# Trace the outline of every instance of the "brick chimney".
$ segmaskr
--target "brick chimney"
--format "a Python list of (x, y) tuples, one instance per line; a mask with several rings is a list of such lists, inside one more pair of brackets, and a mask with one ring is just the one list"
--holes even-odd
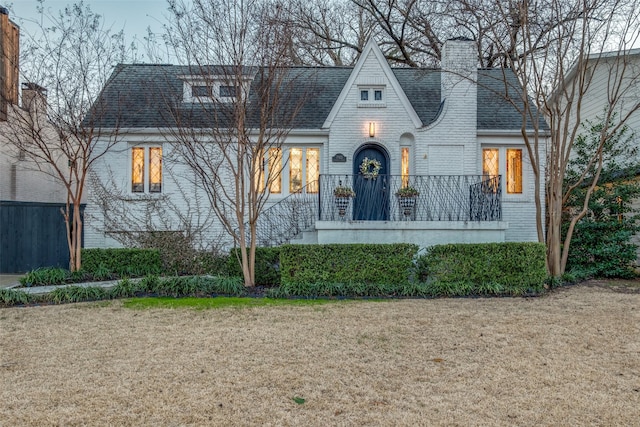
[[(474, 153), (477, 148), (477, 113), (478, 103), (477, 96), (478, 54), (475, 41), (464, 38), (448, 39), (442, 48), (441, 69), (441, 99), (444, 103), (441, 123), (444, 128), (448, 127), (455, 130), (452, 134), (450, 142), (457, 145), (464, 146), (464, 153)], [(463, 155), (464, 170), (470, 171), (476, 169), (476, 155)]]
[(22, 83), (22, 108), (26, 110), (31, 110), (35, 108), (38, 111), (44, 111), (46, 108), (47, 93), (47, 89), (41, 86), (34, 83)]
[(443, 46), (441, 64), (441, 100), (460, 115), (467, 116), (463, 119), (475, 126), (477, 113), (477, 91), (478, 55), (475, 41), (464, 38), (448, 39)]
[(19, 27), (9, 19), (8, 11), (5, 7), (0, 7), (0, 120), (6, 120), (7, 116), (7, 103), (18, 104), (19, 80)]

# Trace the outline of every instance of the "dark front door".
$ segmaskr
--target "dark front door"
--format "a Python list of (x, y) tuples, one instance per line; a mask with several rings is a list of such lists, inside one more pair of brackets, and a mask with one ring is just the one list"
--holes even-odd
[[(354, 158), (354, 190), (356, 194), (354, 201), (354, 220), (389, 220), (389, 188), (388, 165), (388, 157), (381, 147), (373, 146), (366, 146), (357, 153)], [(361, 168), (366, 159), (367, 171), (363, 173)], [(373, 160), (379, 162), (379, 168), (374, 164)]]

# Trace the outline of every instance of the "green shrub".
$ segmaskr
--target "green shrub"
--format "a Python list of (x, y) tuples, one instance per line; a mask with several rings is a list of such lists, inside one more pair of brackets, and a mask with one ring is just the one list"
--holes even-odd
[(545, 246), (539, 243), (512, 243), (460, 244), (437, 245), (430, 248), (417, 261), (418, 278), (428, 284), (436, 295), (454, 296), (471, 294), (486, 295), (498, 295), (502, 294), (517, 295), (542, 292), (546, 278), (545, 255)]
[(138, 287), (141, 292), (155, 293), (160, 285), (160, 278), (155, 275), (147, 275), (141, 279), (138, 283)]
[(161, 278), (156, 288), (156, 293), (160, 296), (182, 297), (195, 295), (195, 294), (198, 289), (196, 285), (196, 281), (191, 277), (182, 276), (182, 277), (177, 276), (175, 277)]
[(622, 218), (618, 220), (614, 215), (596, 220), (589, 218), (582, 219), (576, 225), (574, 234), (571, 241), (568, 258), (568, 270), (580, 275), (589, 277), (624, 278), (632, 278), (636, 275), (632, 267), (637, 259), (637, 247), (631, 240), (634, 233), (639, 230), (636, 224), (636, 218)]
[(90, 280), (90, 276), (85, 271), (81, 269), (81, 270), (70, 272), (69, 278), (69, 282), (74, 283), (79, 283), (83, 282), (88, 281)]
[(134, 246), (149, 249), (155, 249), (159, 251), (162, 264), (162, 274), (167, 275), (174, 275), (178, 276), (187, 275), (220, 274), (226, 274), (227, 262), (227, 256), (222, 254), (216, 248), (206, 251), (196, 249), (195, 235), (186, 231), (163, 231), (153, 230), (132, 235)]
[(207, 280), (208, 286), (207, 291), (208, 293), (217, 294), (232, 295), (236, 296), (243, 295), (245, 292), (243, 281), (240, 277), (218, 276), (214, 276), (212, 277), (204, 277), (200, 279)]
[[(631, 237), (640, 230), (639, 224), (640, 216), (633, 203), (640, 195), (640, 183), (635, 179), (640, 165), (640, 159), (634, 134), (627, 125), (619, 126), (618, 116), (614, 114), (607, 123), (601, 116), (592, 121), (586, 120), (581, 126), (581, 132), (575, 139), (574, 152), (567, 168), (563, 190), (567, 192), (563, 215), (562, 240), (566, 238), (571, 221), (587, 202), (587, 214), (575, 224), (569, 247), (566, 269), (576, 276), (591, 277), (614, 277), (631, 278), (635, 276), (633, 266), (637, 259), (636, 246)], [(601, 138), (603, 130), (615, 130), (604, 142)], [(597, 153), (602, 153), (601, 163), (591, 161)], [(591, 187), (597, 177), (596, 186)]]
[(242, 295), (245, 291), (242, 280), (238, 277), (214, 276), (182, 276), (180, 277), (174, 277), (159, 279), (153, 288), (153, 292), (160, 296), (182, 297), (191, 296), (203, 296), (215, 294), (233, 295), (237, 296)]
[(109, 292), (110, 298), (126, 298), (136, 296), (144, 292), (143, 286), (140, 281), (136, 282), (129, 279), (121, 279)]
[(407, 244), (329, 244), (325, 245), (288, 245), (282, 246), (280, 255), (281, 265), (281, 283), (286, 286), (291, 285), (303, 286), (310, 283), (356, 283), (354, 291), (367, 294), (367, 290), (358, 290), (357, 286), (370, 285), (402, 285), (408, 283), (412, 274), (413, 260), (418, 250), (417, 245)]
[(160, 274), (162, 270), (162, 264), (159, 251), (154, 249), (110, 248), (112, 249), (82, 249), (82, 264), (83, 270), (98, 280), (104, 280), (115, 276), (124, 277), (136, 277), (154, 274)]
[(36, 286), (44, 286), (61, 285), (66, 283), (70, 279), (70, 275), (69, 271), (61, 268), (54, 268), (49, 267), (45, 268), (39, 268), (28, 273), (18, 281), (25, 287)]
[(66, 287), (58, 288), (46, 295), (46, 299), (51, 302), (57, 304), (78, 302), (87, 301), (95, 301), (109, 298), (109, 293), (104, 289), (100, 287), (94, 287), (68, 286)]
[(199, 274), (219, 275), (221, 276), (228, 275), (228, 265), (229, 255), (224, 255), (219, 253), (206, 251), (201, 251), (196, 253), (193, 263), (193, 267), (190, 273), (187, 273), (192, 275)]
[(11, 289), (0, 288), (0, 305), (7, 306), (20, 305), (29, 304), (32, 300), (32, 296), (29, 294), (23, 291)]
[(347, 283), (317, 282), (319, 283), (289, 284), (281, 285), (280, 287), (271, 289), (265, 294), (269, 298), (288, 298), (292, 297), (313, 298), (360, 298), (365, 297), (369, 298), (408, 297), (431, 297), (445, 294), (439, 293), (431, 286), (427, 284), (418, 282), (399, 284), (381, 284)]
[[(281, 247), (258, 247), (256, 250), (255, 273), (255, 285), (262, 286), (277, 286), (280, 282), (280, 255)], [(228, 257), (227, 269), (229, 276), (235, 276), (242, 277), (241, 256), (239, 248), (234, 248), (230, 253)]]

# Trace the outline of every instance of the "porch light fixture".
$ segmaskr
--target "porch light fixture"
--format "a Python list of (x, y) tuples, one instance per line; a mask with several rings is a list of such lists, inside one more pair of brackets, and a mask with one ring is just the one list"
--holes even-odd
[(369, 125), (369, 135), (371, 138), (375, 137), (375, 122), (370, 122)]

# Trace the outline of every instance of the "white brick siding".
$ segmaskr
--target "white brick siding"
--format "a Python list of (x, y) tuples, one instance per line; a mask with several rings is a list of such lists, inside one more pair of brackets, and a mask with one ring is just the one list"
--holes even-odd
[[(522, 138), (518, 134), (518, 129), (506, 136), (504, 132), (496, 131), (495, 136), (485, 130), (478, 137), (477, 120), (477, 64), (474, 42), (455, 40), (447, 42), (444, 51), (442, 82), (443, 109), (434, 123), (424, 127), (404, 94), (398, 92), (399, 85), (393, 73), (377, 48), (365, 50), (364, 54), (325, 123), (326, 129), (318, 130), (317, 134), (293, 131), (287, 140), (286, 147), (321, 147), (321, 174), (352, 174), (354, 155), (362, 145), (373, 144), (383, 147), (389, 154), (389, 172), (394, 175), (401, 175), (401, 144), (410, 147), (410, 169), (412, 174), (476, 175), (482, 172), (482, 146), (487, 145), (523, 149), (524, 191), (522, 195), (503, 195), (503, 221), (509, 224), (503, 235), (506, 241), (537, 241), (535, 215), (533, 175)], [(161, 143), (163, 147), (163, 195), (184, 213), (198, 203), (199, 208), (191, 211), (203, 216), (210, 211), (206, 194), (194, 184), (192, 172), (171, 157), (171, 146), (160, 134), (151, 132), (145, 136), (138, 134), (125, 135), (123, 141), (93, 169), (103, 181), (112, 173), (118, 186), (130, 193), (130, 158), (129, 149), (132, 143)], [(114, 245), (114, 241), (107, 238), (102, 231), (103, 223), (99, 210), (91, 204), (86, 211), (92, 215), (91, 222), (87, 220), (86, 247), (101, 247)], [(368, 87), (383, 88), (383, 102), (366, 104), (360, 102), (360, 90)], [(203, 242), (225, 242), (221, 225), (217, 223), (207, 228), (203, 237)], [(287, 169), (283, 173), (283, 194), (271, 196), (271, 204), (287, 196)], [(331, 162), (332, 157), (339, 153), (346, 157), (346, 162)], [(369, 125), (375, 122), (375, 137), (369, 137)], [(135, 215), (143, 215), (139, 208)]]

